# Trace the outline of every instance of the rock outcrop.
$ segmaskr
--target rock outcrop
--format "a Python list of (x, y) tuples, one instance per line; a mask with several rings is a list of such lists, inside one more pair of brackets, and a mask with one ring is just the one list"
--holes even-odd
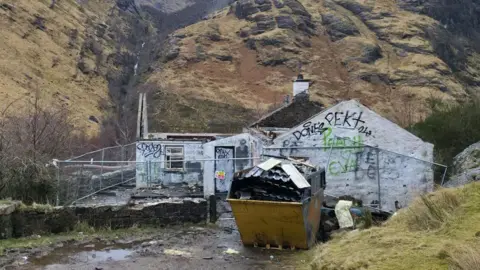
[(468, 183), (476, 181), (480, 181), (480, 141), (470, 146), (463, 151), (454, 158), (453, 176), (450, 179), (444, 186), (450, 187), (454, 187), (467, 184)]
[[(218, 94), (225, 95), (224, 100), (228, 100), (252, 110), (259, 110), (259, 104), (265, 104), (261, 110), (265, 110), (269, 104), (276, 107), (285, 94), (291, 94), (291, 80), (299, 70), (314, 82), (310, 90), (311, 98), (328, 106), (344, 99), (356, 98), (401, 125), (409, 125), (430, 113), (425, 101), (432, 96), (454, 103), (466, 101), (475, 92), (480, 64), (475, 53), (466, 54), (458, 47), (451, 47), (448, 42), (440, 43), (443, 28), (442, 21), (428, 14), (424, 4), (435, 0), (415, 1), (381, 1), (335, 0), (316, 1), (300, 0), (238, 0), (226, 10), (213, 14), (206, 20), (179, 30), (170, 37), (171, 46), (165, 51), (163, 71), (153, 75), (156, 81), (162, 81), (161, 85), (174, 88), (176, 92), (195, 92), (197, 87), (203, 98), (219, 101)], [(186, 78), (196, 78), (196, 83), (179, 82), (178, 75)], [(451, 61), (467, 63), (460, 67), (452, 65)]]

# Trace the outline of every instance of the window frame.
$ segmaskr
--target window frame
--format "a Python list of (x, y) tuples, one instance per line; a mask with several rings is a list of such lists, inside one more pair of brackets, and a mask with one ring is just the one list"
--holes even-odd
[[(185, 148), (184, 145), (166, 145), (165, 148), (165, 170), (170, 171), (184, 171), (185, 169), (185, 160), (184, 162), (185, 156), (185, 151), (184, 153)], [(172, 169), (172, 163), (179, 163), (181, 162), (182, 163), (182, 167), (173, 167)], [(172, 153), (171, 149), (177, 149), (175, 150), (181, 149), (181, 153), (177, 153), (173, 154)], [(172, 159), (172, 157), (176, 157), (176, 159)], [(177, 158), (179, 157), (181, 158), (179, 159)], [(180, 161), (176, 161), (178, 160), (182, 160)]]

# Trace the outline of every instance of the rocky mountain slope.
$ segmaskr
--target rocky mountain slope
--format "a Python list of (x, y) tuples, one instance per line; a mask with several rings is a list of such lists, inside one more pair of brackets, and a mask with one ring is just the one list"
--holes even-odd
[(477, 28), (478, 5), (469, 1), (457, 6), (452, 0), (400, 1), (348, 0), (186, 0), (182, 1), (160, 0), (111, 0), (101, 1), (1, 0), (0, 5), (0, 87), (1, 109), (14, 100), (19, 100), (11, 107), (14, 114), (22, 111), (26, 100), (37, 90), (41, 92), (43, 104), (67, 105), (75, 114), (77, 124), (85, 127), (92, 133), (110, 128), (130, 140), (136, 117), (136, 99), (139, 91), (149, 91), (151, 130), (164, 131), (236, 131), (269, 109), (280, 106), (285, 94), (291, 94), (291, 82), (299, 71), (313, 81), (311, 98), (328, 106), (344, 99), (355, 98), (400, 124), (406, 125), (421, 118), (429, 112), (425, 102), (431, 95), (455, 102), (464, 102), (479, 92), (480, 68)]
[(98, 103), (103, 100), (108, 100), (107, 81), (104, 77), (96, 75), (104, 71), (107, 56), (115, 50), (114, 43), (106, 30), (105, 22), (114, 1), (90, 1), (82, 6), (72, 1), (59, 1), (54, 7), (50, 9), (50, 1), (38, 1), (23, 0), (19, 1), (1, 1), (0, 6), (0, 86), (1, 110), (14, 100), (18, 100), (13, 106), (15, 114), (36, 90), (40, 90), (43, 103), (48, 104), (62, 104), (72, 107), (81, 122), (91, 128), (98, 124), (87, 120), (90, 116), (97, 117), (103, 115)]
[(107, 128), (129, 130), (127, 141), (132, 139), (136, 116), (136, 99), (143, 79), (151, 70), (151, 64), (160, 50), (165, 37), (176, 28), (196, 22), (213, 9), (227, 5), (227, 1), (222, 0), (214, 1), (199, 0), (193, 1), (173, 1), (163, 0), (151, 1), (111, 0), (102, 1), (98, 0), (81, 1), (69, 0), (58, 1), (44, 0), (1, 0), (0, 5), (0, 73), (0, 112), (11, 103), (9, 113), (17, 114), (28, 109), (28, 100), (33, 98), (33, 93), (40, 92), (43, 106), (56, 105), (69, 107), (75, 119), (75, 124), (84, 128), (92, 135)]
[[(280, 105), (285, 94), (291, 94), (291, 81), (299, 71), (313, 81), (311, 98), (329, 105), (344, 99), (355, 98), (400, 124), (407, 125), (419, 120), (430, 112), (426, 101), (433, 97), (455, 102), (463, 102), (480, 92), (480, 57), (474, 45), (475, 36), (461, 34), (470, 29), (473, 34), (477, 25), (471, 23), (479, 11), (477, 4), (470, 2), (460, 5), (464, 9), (468, 8), (470, 13), (465, 14), (451, 1), (437, 1), (311, 0), (238, 0), (226, 9), (211, 15), (208, 19), (180, 30), (171, 35), (158, 66), (163, 66), (148, 78), (149, 82), (162, 88), (162, 93), (174, 93), (180, 101), (192, 97), (227, 106), (238, 105), (253, 112), (261, 111), (274, 104)], [(186, 101), (181, 101), (187, 111), (174, 116), (202, 121), (198, 115), (201, 108)], [(171, 127), (156, 121), (155, 126), (163, 129), (183, 130), (193, 126), (176, 123)], [(158, 115), (172, 114), (176, 105), (171, 105), (167, 112), (154, 104)], [(222, 107), (218, 112), (230, 114)]]

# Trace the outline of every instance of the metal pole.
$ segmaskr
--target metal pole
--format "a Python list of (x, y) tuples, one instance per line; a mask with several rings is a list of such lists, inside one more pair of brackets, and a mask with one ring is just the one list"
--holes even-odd
[[(328, 167), (329, 167), (330, 160), (332, 152), (333, 152), (333, 148), (334, 142), (333, 142), (330, 148), (330, 151), (328, 156), (327, 163), (325, 168), (325, 172), (327, 173), (329, 169)], [(334, 139), (335, 141), (335, 138)]]
[(448, 169), (448, 167), (445, 167), (444, 172), (442, 177), (441, 186), (443, 186), (445, 177)]
[[(75, 199), (79, 197), (78, 195), (78, 191), (80, 188), (81, 183), (82, 185), (83, 180), (83, 176), (84, 164), (82, 164), (80, 171), (80, 181), (77, 181), (77, 183), (76, 194), (75, 194), (73, 199)], [(90, 182), (89, 180), (86, 181)]]
[(100, 178), (100, 189), (102, 188), (103, 176), (103, 171), (104, 161), (105, 149), (102, 149), (101, 165)]
[(147, 188), (149, 188), (150, 190), (151, 186), (151, 161), (149, 160), (146, 165), (147, 165)]
[(125, 150), (124, 146), (122, 144), (121, 151), (121, 160), (122, 158), (121, 167), (121, 180), (123, 183), (124, 177), (124, 163), (123, 161), (125, 160), (125, 156), (126, 156), (124, 152)]
[(377, 174), (378, 188), (378, 192), (379, 210), (383, 209), (382, 208), (381, 197), (381, 193), (380, 172), (379, 155), (380, 152), (378, 148), (376, 150), (376, 158)]
[(60, 197), (59, 192), (60, 194), (60, 163), (58, 163), (58, 166), (56, 168), (57, 187), (56, 196), (56, 206), (59, 206)]

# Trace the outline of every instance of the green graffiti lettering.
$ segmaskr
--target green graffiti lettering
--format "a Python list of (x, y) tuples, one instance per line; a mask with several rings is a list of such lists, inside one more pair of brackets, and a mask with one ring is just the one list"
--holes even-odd
[(333, 145), (333, 138), (330, 138), (330, 136), (332, 133), (332, 128), (330, 127), (328, 127), (326, 131), (323, 134), (323, 139), (324, 151), (326, 151), (328, 150), (327, 147), (329, 148), (330, 147)]
[[(334, 176), (338, 176), (341, 172), (341, 167), (340, 163), (336, 161), (331, 161), (328, 167), (328, 169), (330, 174)], [(337, 164), (339, 165), (336, 165)]]

